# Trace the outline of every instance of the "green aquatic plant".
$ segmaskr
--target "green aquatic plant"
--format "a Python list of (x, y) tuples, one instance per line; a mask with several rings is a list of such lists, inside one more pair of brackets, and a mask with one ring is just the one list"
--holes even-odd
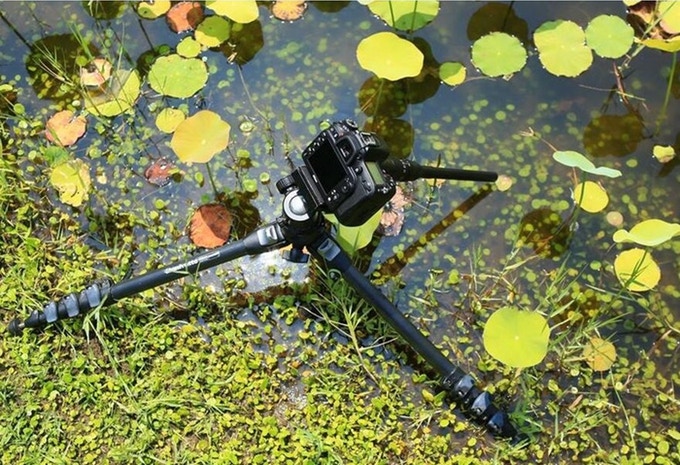
[(58, 190), (60, 199), (62, 202), (75, 207), (80, 207), (87, 198), (91, 185), (91, 180), (88, 164), (79, 159), (69, 159), (61, 162), (52, 167), (49, 178), (52, 185)]
[(107, 85), (101, 89), (87, 91), (84, 97), (86, 110), (94, 115), (108, 117), (115, 117), (132, 109), (140, 95), (142, 83), (139, 74), (137, 70), (116, 69), (112, 74)]
[(586, 173), (613, 178), (619, 177), (622, 173), (618, 170), (606, 167), (597, 167), (583, 155), (575, 151), (555, 151), (552, 156), (554, 160), (563, 165), (570, 167), (578, 168)]
[(605, 58), (617, 59), (625, 55), (630, 49), (634, 40), (634, 31), (632, 27), (625, 22), (622, 18), (612, 15), (601, 15), (592, 19), (588, 24), (585, 30), (585, 36), (587, 45), (598, 55)]
[(152, 89), (162, 95), (179, 98), (185, 98), (190, 97), (195, 94), (206, 85), (208, 78), (208, 72), (205, 64), (200, 58), (185, 58), (177, 54), (167, 55), (156, 59), (149, 70), (147, 78), (149, 84)]
[(178, 123), (171, 140), (171, 147), (181, 161), (185, 162), (202, 163), (207, 163), (218, 153), (225, 149), (228, 145), (231, 126), (216, 113), (208, 110), (202, 110)]
[(507, 77), (519, 71), (525, 66), (527, 58), (527, 53), (519, 39), (511, 35), (500, 32), (493, 32), (480, 38), (473, 43), (471, 52), (474, 65), (484, 74), (491, 77), (498, 77), (502, 76)]
[(493, 313), (486, 322), (484, 327), (483, 338), (484, 347), (492, 357), (510, 366), (521, 368), (533, 366), (541, 362), (547, 354), (550, 337), (550, 328), (546, 319), (540, 313), (520, 310), (514, 307), (503, 307)]
[(407, 31), (415, 31), (425, 26), (429, 23), (437, 16), (440, 7), (439, 0), (370, 0), (364, 1), (372, 13), (378, 16), (390, 26), (398, 30)]
[(585, 34), (582, 28), (572, 21), (562, 20), (544, 22), (534, 33), (533, 38), (539, 54), (539, 59), (547, 71), (558, 76), (575, 77), (581, 74), (591, 66), (593, 59), (591, 49), (585, 44)]
[(249, 23), (258, 19), (259, 15), (259, 10), (256, 0), (223, 1), (219, 0), (207, 0), (205, 6), (219, 15), (225, 16), (238, 23)]
[(376, 74), (376, 76), (393, 81), (408, 77), (417, 76), (423, 68), (424, 55), (411, 41), (401, 38), (390, 31), (376, 33), (361, 40), (357, 47), (356, 56), (361, 67)]
[(445, 62), (440, 65), (438, 72), (439, 78), (445, 83), (450, 86), (454, 86), (462, 84), (465, 80), (467, 74), (467, 70), (463, 64), (459, 62)]
[(680, 223), (671, 223), (658, 219), (650, 219), (641, 222), (632, 227), (630, 231), (622, 229), (615, 232), (613, 236), (613, 240), (618, 243), (632, 242), (644, 246), (657, 246), (667, 241), (680, 234)]

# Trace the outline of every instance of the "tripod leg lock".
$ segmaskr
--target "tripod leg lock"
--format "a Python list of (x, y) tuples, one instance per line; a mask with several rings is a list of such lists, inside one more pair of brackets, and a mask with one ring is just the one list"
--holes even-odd
[(22, 322), (16, 319), (12, 320), (8, 327), (9, 332), (14, 335), (19, 335), (26, 328), (40, 328), (64, 318), (72, 318), (91, 309), (104, 304), (112, 303), (110, 299), (110, 290), (113, 283), (109, 280), (103, 280), (92, 284), (78, 294), (73, 293), (69, 294), (57, 301), (53, 301), (44, 306), (42, 311), (38, 310), (33, 311), (27, 319)]

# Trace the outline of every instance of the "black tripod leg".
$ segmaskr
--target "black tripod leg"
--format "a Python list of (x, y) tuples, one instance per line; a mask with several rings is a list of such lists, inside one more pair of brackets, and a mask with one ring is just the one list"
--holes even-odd
[(415, 327), (357, 268), (353, 266), (349, 257), (330, 236), (326, 235), (310, 247), (315, 255), (325, 260), (329, 267), (334, 268), (341, 272), (348, 283), (358, 292), (360, 296), (372, 305), (381, 317), (385, 319), (413, 349), (427, 361), (438, 373), (443, 387), (459, 401), (474, 419), (485, 425), (494, 435), (512, 439), (514, 443), (524, 439), (511, 423), (507, 414), (494, 405), (491, 395), (475, 386), (474, 378), (448, 360), (434, 344)]
[(284, 246), (287, 242), (278, 224), (274, 223), (254, 231), (243, 239), (203, 253), (188, 260), (135, 277), (115, 284), (108, 280), (94, 283), (78, 294), (70, 294), (57, 301), (48, 303), (42, 310), (36, 310), (24, 321), (15, 318), (8, 324), (8, 331), (14, 335), (19, 335), (26, 328), (41, 328), (61, 319), (75, 317), (93, 308), (111, 305), (119, 300), (158, 286), (247, 255), (255, 255)]

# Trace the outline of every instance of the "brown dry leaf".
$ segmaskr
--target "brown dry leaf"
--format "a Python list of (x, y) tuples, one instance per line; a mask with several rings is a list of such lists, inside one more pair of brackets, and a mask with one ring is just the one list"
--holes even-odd
[(147, 167), (144, 173), (145, 178), (152, 184), (159, 186), (165, 186), (169, 181), (174, 171), (176, 171), (176, 166), (164, 158), (162, 158), (155, 161)]
[(166, 13), (166, 20), (171, 30), (177, 33), (181, 33), (195, 29), (198, 24), (202, 21), (204, 16), (202, 7), (199, 2), (193, 2), (185, 1), (175, 5)]
[(232, 220), (231, 214), (226, 207), (220, 204), (206, 204), (198, 208), (191, 218), (189, 236), (190, 240), (197, 246), (207, 248), (213, 248), (221, 246), (225, 244), (229, 236)]
[(397, 186), (395, 194), (390, 201), (385, 204), (383, 210), (378, 228), (378, 232), (386, 236), (395, 236), (399, 234), (404, 224), (404, 209), (412, 200), (410, 196), (405, 193), (401, 186)]
[(80, 80), (81, 84), (87, 87), (101, 87), (111, 76), (112, 70), (112, 66), (110, 62), (104, 58), (96, 58), (89, 64), (86, 67), (80, 68)]
[(276, 0), (272, 5), (271, 10), (274, 17), (283, 21), (294, 21), (300, 19), (303, 15), (307, 7), (307, 1), (287, 0)]
[(75, 117), (74, 113), (69, 110), (63, 110), (52, 116), (46, 123), (46, 138), (51, 142), (64, 147), (72, 145), (85, 133), (86, 127), (86, 119), (82, 116)]

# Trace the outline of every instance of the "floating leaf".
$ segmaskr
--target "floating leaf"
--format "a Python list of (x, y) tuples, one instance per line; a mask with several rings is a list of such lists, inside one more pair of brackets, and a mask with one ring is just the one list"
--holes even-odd
[(87, 66), (80, 69), (80, 82), (83, 86), (90, 87), (99, 87), (105, 84), (111, 76), (112, 72), (112, 65), (106, 58), (96, 58)]
[(413, 77), (418, 75), (423, 67), (424, 57), (421, 51), (411, 42), (398, 36), (391, 32), (379, 32), (363, 39), (357, 47), (356, 54), (359, 63), (362, 68), (375, 73), (379, 77), (394, 81), (407, 77)]
[(668, 146), (655, 145), (653, 149), (653, 156), (661, 163), (667, 163), (673, 159), (676, 155), (674, 147)]
[(588, 365), (595, 371), (606, 371), (611, 367), (616, 359), (616, 350), (614, 345), (608, 341), (594, 336), (585, 346), (583, 352), (583, 357)]
[(235, 22), (245, 24), (256, 20), (259, 16), (259, 12), (256, 0), (243, 0), (235, 1), (213, 0), (207, 0), (205, 5), (219, 15), (228, 17), (230, 19)]
[(63, 110), (52, 116), (46, 123), (46, 137), (49, 141), (61, 146), (66, 147), (74, 144), (85, 132), (87, 123), (85, 118), (82, 116), (75, 117), (74, 113), (70, 110)]
[(614, 264), (614, 271), (621, 284), (627, 289), (634, 292), (643, 292), (655, 288), (661, 278), (660, 268), (647, 251), (639, 248), (634, 248), (623, 252), (616, 257)]
[(153, 0), (151, 1), (140, 1), (137, 5), (137, 12), (140, 17), (147, 19), (154, 19), (166, 13), (170, 9), (171, 5), (171, 0)]
[(667, 33), (673, 35), (680, 34), (680, 4), (675, 0), (659, 0), (657, 3), (658, 16), (660, 19), (660, 27)]
[(88, 165), (80, 159), (76, 159), (63, 162), (55, 166), (50, 173), (50, 182), (59, 192), (59, 196), (61, 201), (69, 205), (76, 207), (80, 206), (87, 197), (91, 184), (91, 180)]
[(188, 58), (193, 58), (198, 56), (202, 50), (202, 45), (192, 37), (186, 37), (178, 43), (176, 48), (177, 54), (183, 57)]
[(177, 170), (176, 166), (164, 158), (161, 158), (151, 163), (146, 169), (143, 176), (152, 184), (159, 186), (163, 186), (169, 183), (172, 176)]
[(173, 108), (165, 108), (159, 112), (156, 118), (155, 123), (159, 130), (168, 134), (174, 132), (177, 127), (181, 122), (185, 120), (186, 116), (181, 110)]
[(367, 4), (372, 13), (378, 16), (390, 26), (398, 30), (407, 31), (413, 31), (422, 28), (433, 20), (437, 15), (439, 11), (439, 0), (403, 0), (399, 1), (379, 0), (375, 0)]
[(171, 142), (172, 149), (183, 162), (207, 163), (213, 156), (226, 148), (229, 141), (230, 125), (217, 114), (208, 110), (202, 110), (180, 123), (175, 130)]
[(182, 1), (176, 4), (169, 10), (166, 16), (166, 20), (170, 29), (175, 32), (180, 33), (195, 29), (198, 24), (204, 19), (203, 10), (199, 2)]
[(560, 76), (575, 77), (589, 68), (593, 59), (591, 50), (585, 44), (585, 34), (582, 28), (572, 21), (558, 20), (544, 23), (534, 32), (534, 42), (539, 53), (539, 59), (548, 72)]
[(466, 75), (466, 68), (462, 63), (458, 62), (445, 62), (440, 65), (439, 70), (439, 76), (442, 81), (448, 85), (453, 86), (459, 85), (465, 81)]
[(272, 3), (271, 8), (272, 15), (276, 18), (283, 21), (295, 21), (301, 18), (306, 10), (307, 6), (307, 1), (289, 0), (277, 0)]
[(575, 188), (573, 195), (574, 201), (584, 210), (590, 213), (596, 213), (602, 211), (608, 205), (609, 199), (606, 191), (597, 183), (590, 181), (580, 182)]
[(613, 240), (618, 243), (631, 242), (645, 246), (657, 246), (667, 241), (680, 234), (680, 224), (676, 223), (669, 223), (665, 221), (657, 219), (651, 219), (639, 223), (632, 228), (629, 232), (625, 230), (620, 230), (614, 233)]
[(135, 103), (140, 94), (141, 88), (141, 81), (138, 72), (134, 70), (119, 69), (114, 71), (108, 85), (105, 89), (89, 92), (85, 95), (87, 111), (96, 115), (110, 117), (116, 116), (131, 109)]
[(385, 236), (395, 236), (399, 234), (404, 224), (404, 208), (410, 203), (411, 199), (406, 194), (401, 186), (397, 186), (395, 193), (391, 200), (386, 203), (382, 210), (380, 221), (377, 231)]
[(482, 37), (474, 42), (472, 48), (472, 60), (475, 66), (484, 74), (491, 77), (508, 76), (520, 71), (526, 63), (527, 55), (526, 51), (519, 40), (515, 37), (502, 32), (493, 32)]
[(553, 154), (553, 159), (558, 162), (566, 166), (578, 168), (587, 173), (614, 178), (621, 176), (622, 173), (618, 170), (605, 167), (596, 167), (593, 163), (580, 153), (573, 151), (555, 151)]
[(585, 33), (587, 44), (601, 57), (614, 59), (619, 58), (627, 53), (634, 41), (634, 31), (632, 27), (625, 22), (622, 18), (612, 15), (599, 15), (591, 20), (586, 28)]
[(160, 94), (178, 98), (186, 98), (193, 95), (206, 85), (208, 77), (208, 72), (205, 64), (200, 58), (185, 58), (175, 54), (160, 57), (154, 62), (149, 71), (148, 76), (149, 85), (154, 90)]
[(210, 16), (201, 22), (196, 29), (194, 35), (197, 42), (207, 47), (217, 47), (228, 39), (231, 31), (231, 23), (227, 20), (219, 16)]
[(483, 343), (485, 348), (491, 356), (505, 364), (514, 367), (529, 367), (539, 363), (546, 357), (550, 333), (550, 329), (545, 318), (538, 313), (519, 310), (512, 307), (503, 307), (492, 314), (486, 323), (483, 333)]
[(207, 204), (199, 207), (192, 216), (190, 223), (189, 239), (197, 246), (207, 248), (213, 248), (221, 246), (228, 240), (232, 221), (232, 216), (225, 206), (218, 204)]
[(377, 228), (380, 222), (382, 212), (378, 211), (368, 220), (362, 226), (346, 226), (340, 223), (334, 215), (330, 214), (325, 215), (328, 220), (335, 226), (336, 230), (335, 237), (342, 249), (351, 254), (364, 247), (370, 243)]

